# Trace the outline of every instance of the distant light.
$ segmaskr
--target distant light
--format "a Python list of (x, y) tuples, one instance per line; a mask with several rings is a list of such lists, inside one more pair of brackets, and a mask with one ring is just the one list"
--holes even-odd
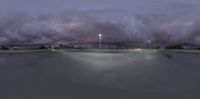
[(102, 37), (102, 34), (98, 34), (99, 37)]
[(102, 34), (98, 34), (99, 38), (99, 47), (101, 50), (101, 46), (102, 44), (101, 45), (102, 41)]
[(151, 43), (151, 40), (148, 40), (148, 43)]

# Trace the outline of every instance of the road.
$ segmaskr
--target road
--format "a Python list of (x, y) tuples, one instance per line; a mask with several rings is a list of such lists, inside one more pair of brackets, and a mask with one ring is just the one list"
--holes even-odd
[(0, 53), (0, 99), (199, 99), (200, 97), (200, 60), (200, 54), (190, 53), (179, 53), (171, 51), (142, 50), (138, 50), (140, 49), (132, 51), (103, 51), (99, 50), (93, 51), (67, 51), (63, 50), (54, 52), (48, 51), (35, 52), (15, 53)]

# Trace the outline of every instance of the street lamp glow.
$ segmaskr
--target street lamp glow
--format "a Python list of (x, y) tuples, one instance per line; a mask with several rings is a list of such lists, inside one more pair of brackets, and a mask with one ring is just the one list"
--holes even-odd
[(149, 45), (151, 42), (151, 40), (148, 40)]
[(101, 48), (101, 46), (102, 34), (98, 34), (99, 38), (99, 48)]
[(102, 34), (99, 34), (99, 37), (102, 37)]

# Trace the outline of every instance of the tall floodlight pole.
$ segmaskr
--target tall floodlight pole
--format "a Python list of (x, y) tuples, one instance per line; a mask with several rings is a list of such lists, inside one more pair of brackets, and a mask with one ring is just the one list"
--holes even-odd
[(101, 49), (102, 38), (102, 34), (98, 34), (99, 38), (99, 48)]

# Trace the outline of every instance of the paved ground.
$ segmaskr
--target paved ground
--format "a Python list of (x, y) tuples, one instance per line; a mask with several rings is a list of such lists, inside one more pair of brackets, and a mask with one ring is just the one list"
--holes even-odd
[(83, 52), (79, 51), (62, 51), (50, 52), (46, 51), (36, 52), (14, 53), (0, 53), (0, 99), (200, 99), (200, 54), (190, 53), (179, 53), (171, 51), (139, 50), (132, 51), (99, 51), (101, 50)]

